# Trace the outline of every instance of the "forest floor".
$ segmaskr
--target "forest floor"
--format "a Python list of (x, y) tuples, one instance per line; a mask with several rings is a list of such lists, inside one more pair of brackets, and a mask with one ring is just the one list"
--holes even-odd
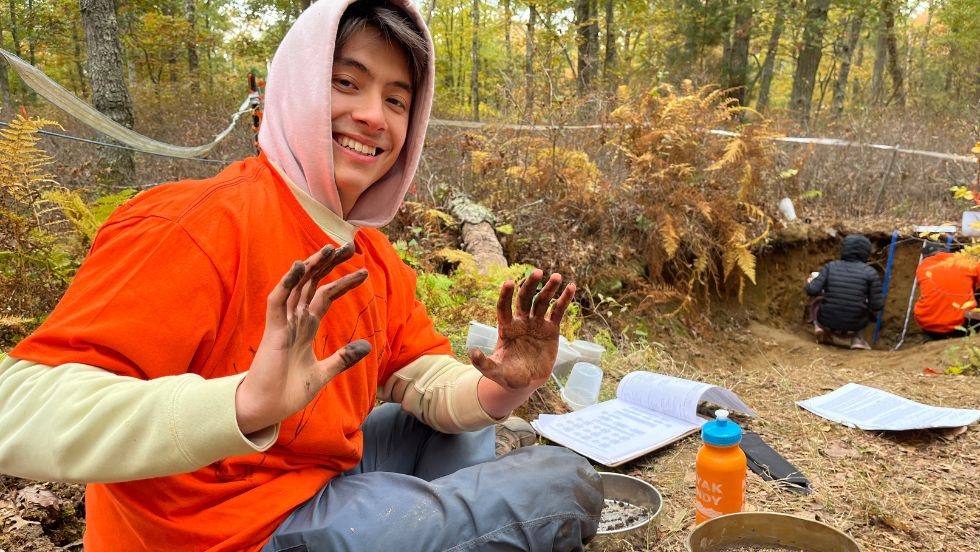
[[(740, 332), (701, 350), (694, 366), (680, 364), (674, 375), (699, 379), (730, 388), (759, 414), (743, 424), (796, 466), (811, 480), (815, 492), (807, 497), (790, 493), (750, 472), (747, 477), (746, 510), (791, 514), (826, 523), (850, 535), (866, 551), (974, 551), (980, 542), (980, 489), (977, 485), (980, 432), (975, 423), (962, 434), (947, 431), (866, 432), (830, 422), (796, 406), (797, 401), (821, 395), (852, 381), (932, 405), (963, 408), (980, 407), (980, 381), (976, 377), (935, 375), (925, 369), (942, 370), (940, 359), (949, 342), (907, 343), (899, 350), (851, 351), (816, 344), (806, 332), (751, 322)], [(615, 551), (627, 550), (682, 551), (694, 524), (694, 462), (700, 440), (694, 435), (615, 470), (640, 477), (658, 487), (664, 498), (664, 507), (654, 526), (623, 538), (602, 537), (590, 550)]]
[[(724, 306), (715, 331), (699, 334), (680, 332), (657, 338), (664, 362), (653, 368), (665, 373), (728, 387), (757, 412), (759, 417), (744, 420), (745, 429), (759, 433), (765, 442), (799, 468), (812, 481), (815, 492), (807, 497), (787, 492), (749, 472), (745, 510), (786, 513), (824, 522), (852, 536), (865, 551), (973, 551), (980, 542), (980, 461), (980, 428), (976, 423), (962, 431), (867, 432), (832, 423), (796, 406), (796, 401), (822, 395), (849, 382), (865, 384), (931, 405), (964, 408), (980, 408), (980, 378), (942, 375), (944, 353), (957, 342), (925, 342), (913, 324), (900, 350), (891, 350), (899, 340), (918, 250), (915, 239), (905, 240), (897, 250), (881, 339), (874, 351), (852, 351), (816, 344), (801, 320), (804, 276), (835, 256), (840, 237), (820, 231), (795, 242), (791, 240), (776, 245), (760, 262), (756, 290), (747, 290), (744, 305)], [(79, 550), (84, 514), (82, 486), (33, 482), (0, 475), (0, 552)], [(587, 548), (594, 551), (683, 551), (694, 522), (694, 461), (700, 439), (693, 435), (614, 470), (642, 478), (658, 487), (664, 498), (663, 510), (653, 524), (619, 539), (608, 535), (597, 539)], [(544, 388), (523, 414), (564, 411), (554, 388)], [(614, 389), (617, 371), (608, 366), (606, 387)], [(878, 235), (878, 253), (887, 248), (887, 235)]]

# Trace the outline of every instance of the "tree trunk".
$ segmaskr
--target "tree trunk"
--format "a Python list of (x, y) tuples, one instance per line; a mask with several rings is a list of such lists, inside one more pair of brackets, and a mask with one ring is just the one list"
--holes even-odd
[(86, 78), (84, 69), (82, 63), (82, 39), (79, 30), (78, 22), (76, 20), (72, 25), (73, 61), (79, 84), (79, 94), (83, 97), (88, 97), (88, 89), (86, 85)]
[(841, 65), (837, 80), (835, 84), (833, 98), (833, 116), (839, 119), (843, 112), (849, 74), (851, 66), (854, 50), (860, 37), (861, 28), (863, 23), (863, 13), (857, 13), (852, 16), (848, 26), (848, 34), (845, 41), (841, 43), (840, 54)]
[(767, 48), (766, 57), (761, 69), (758, 99), (756, 105), (756, 109), (761, 112), (767, 110), (772, 79), (774, 74), (775, 62), (778, 52), (778, 48), (784, 25), (786, 5), (782, 2), (776, 2), (774, 20)]
[[(27, 0), (27, 21), (24, 26), (24, 30), (27, 35), (27, 61), (32, 65), (37, 65), (37, 60), (35, 57), (37, 41), (34, 39), (37, 35), (37, 20), (34, 13), (34, 0)], [(27, 101), (30, 103), (37, 101), (37, 93), (31, 87), (26, 87), (24, 91), (27, 92)]]
[[(169, 45), (163, 52), (162, 55), (168, 73), (171, 89), (176, 89), (178, 81), (178, 64), (179, 54), (176, 45)], [(176, 8), (168, 3), (161, 4), (160, 10), (163, 15), (173, 19), (176, 15)]]
[(833, 59), (830, 67), (819, 84), (819, 92), (815, 107), (811, 107), (811, 111), (815, 117), (819, 116), (826, 93), (831, 81), (834, 80), (834, 76), (836, 69), (837, 59)]
[(12, 52), (19, 57), (23, 57), (21, 52), (19, 30), (15, 0), (8, 0), (10, 24), (10, 32), (12, 40)]
[(731, 7), (731, 0), (719, 0), (717, 4), (720, 15), (720, 20), (718, 28), (722, 43), (721, 77), (718, 82), (728, 83), (730, 77), (729, 71), (732, 52), (732, 19), (733, 15)]
[(595, 14), (595, 5), (594, 0), (575, 0), (575, 23), (577, 39), (577, 60), (578, 92), (580, 97), (585, 97), (591, 89), (595, 74), (597, 62), (598, 29)]
[(529, 15), (527, 24), (525, 58), (524, 70), (525, 74), (525, 95), (524, 118), (525, 122), (529, 122), (533, 120), (534, 102), (534, 89), (533, 66), (535, 50), (535, 46), (534, 42), (537, 13), (535, 5), (531, 4), (529, 7)]
[(603, 65), (603, 78), (609, 91), (614, 91), (616, 82), (615, 74), (616, 54), (616, 30), (614, 18), (614, 0), (605, 0), (605, 49)]
[(882, 0), (882, 8), (885, 18), (886, 41), (888, 56), (888, 69), (893, 85), (893, 90), (889, 100), (889, 104), (893, 99), (899, 106), (904, 107), (906, 99), (903, 75), (899, 59), (895, 26), (895, 20), (894, 16), (895, 8), (891, 0)]
[[(134, 118), (132, 103), (122, 72), (123, 64), (113, 0), (80, 0), (80, 10), (88, 54), (88, 71), (91, 83), (93, 106), (124, 127), (133, 128)], [(99, 164), (105, 175), (104, 187), (110, 189), (122, 184), (133, 185), (135, 167), (132, 152), (116, 148), (101, 147), (99, 153)]]
[[(8, 69), (8, 65), (5, 60), (0, 59), (0, 115), (6, 118), (10, 118), (10, 107), (12, 106), (10, 85)], [(3, 28), (0, 24), (0, 47), (5, 47)], [(12, 46), (9, 51), (15, 51)], [(14, 6), (10, 3), (11, 11)]]
[(4, 59), (0, 59), (0, 117), (9, 118), (11, 105), (9, 80), (8, 77), (8, 67), (7, 63)]
[(740, 105), (745, 105), (748, 97), (747, 84), (747, 72), (753, 12), (751, 0), (736, 0), (735, 11), (735, 22), (732, 32), (731, 49), (728, 67), (728, 80), (725, 88), (732, 88), (731, 97), (738, 99)]
[(443, 51), (447, 52), (444, 57), (447, 67), (442, 78), (448, 83), (448, 88), (451, 94), (455, 96), (457, 84), (455, 66), (456, 66), (455, 59), (454, 48), (451, 37), (454, 30), (453, 25), (454, 19), (451, 14), (448, 19), (449, 23), (449, 31), (443, 37), (444, 46)]
[(196, 25), (195, 0), (184, 0), (184, 6), (185, 16), (189, 26), (189, 35), (186, 43), (188, 66), (190, 81), (190, 90), (192, 94), (196, 94), (200, 91), (199, 78), (199, 64), (196, 39)]
[(479, 54), (479, 32), (480, 28), (479, 9), (479, 0), (473, 0), (472, 7), (472, 21), (473, 25), (472, 34), (472, 62), (471, 85), (472, 116), (474, 121), (479, 122), (480, 118), (479, 70), (480, 65)]
[(800, 120), (806, 125), (809, 119), (812, 97), (816, 77), (822, 54), (822, 44), (829, 8), (830, 0), (807, 0), (801, 51), (799, 55), (793, 81), (791, 97), (791, 108), (796, 111)]
[(921, 68), (920, 73), (917, 78), (913, 88), (913, 74), (910, 69), (908, 73), (909, 77), (909, 93), (912, 94), (916, 90), (920, 89), (924, 80), (926, 67), (925, 62), (928, 56), (928, 39), (931, 32), (933, 13), (931, 0), (927, 4), (927, 18), (924, 30), (922, 36), (917, 65)]
[(432, 15), (436, 4), (436, 0), (428, 0), (427, 4), (424, 22), (427, 27), (429, 28)]
[(511, 27), (513, 16), (511, 0), (504, 0), (504, 30), (506, 63), (509, 80), (511, 84), (514, 82), (513, 45), (512, 46)]
[(507, 261), (493, 226), (495, 218), (489, 209), (471, 200), (467, 197), (461, 196), (450, 200), (449, 212), (461, 223), (463, 250), (473, 256), (480, 273), (487, 274), (494, 267), (508, 267)]
[(28, 49), (28, 60), (31, 65), (36, 65), (36, 60), (35, 56), (36, 52), (36, 45), (35, 34), (37, 23), (35, 20), (34, 9), (34, 0), (28, 0), (27, 3), (27, 25), (26, 29)]
[[(859, 67), (863, 66), (865, 47), (866, 41), (860, 40), (859, 38), (853, 66)], [(862, 96), (862, 83), (860, 79), (853, 79), (851, 82), (851, 95), (853, 99)]]
[(879, 10), (878, 17), (878, 32), (875, 51), (875, 60), (873, 68), (871, 88), (871, 102), (875, 104), (881, 103), (883, 96), (883, 87), (884, 73), (887, 57), (887, 37), (885, 17), (883, 12)]
[[(205, 46), (205, 55), (207, 62), (207, 85), (209, 94), (213, 89), (213, 70), (211, 42), (209, 39)], [(204, 4), (205, 8), (204, 13), (204, 29), (207, 36), (210, 37), (211, 33), (210, 20), (210, 0), (205, 0)]]
[(506, 268), (508, 264), (504, 255), (502, 246), (496, 236), (495, 230), (491, 224), (484, 222), (473, 224), (464, 222), (461, 226), (463, 250), (472, 255), (476, 261), (479, 272), (485, 274), (489, 273), (492, 267), (501, 267)]

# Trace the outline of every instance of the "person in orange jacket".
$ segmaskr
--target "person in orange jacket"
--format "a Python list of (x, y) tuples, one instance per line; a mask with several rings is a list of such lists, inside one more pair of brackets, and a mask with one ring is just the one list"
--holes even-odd
[(562, 447), (536, 446), (533, 429), (500, 454), (495, 446), (513, 411), (549, 379), (557, 355), (560, 324), (576, 290), (558, 275), (532, 269), (523, 283), (509, 281), (501, 286), (497, 307), (498, 339), (492, 351), (469, 350), (469, 362), (461, 362), (416, 297), (416, 276), (380, 229), (397, 213), (419, 164), (434, 91), (434, 46), (413, 0), (337, 0), (314, 3), (297, 18), (271, 62), (259, 139), (260, 154), (229, 165), (213, 178), (164, 184), (145, 191), (117, 209), (101, 229), (65, 296), (43, 325), (0, 360), (0, 471), (26, 479), (87, 482), (85, 551), (120, 550), (275, 552), (286, 550), (579, 550), (596, 534), (603, 501), (601, 479), (586, 459)]
[(980, 284), (980, 261), (968, 256), (950, 252), (940, 243), (927, 241), (923, 245), (923, 258), (916, 270), (916, 278), (921, 291), (914, 308), (914, 319), (929, 339), (941, 339), (966, 336), (980, 321), (970, 318), (971, 314), (977, 307), (975, 293)]

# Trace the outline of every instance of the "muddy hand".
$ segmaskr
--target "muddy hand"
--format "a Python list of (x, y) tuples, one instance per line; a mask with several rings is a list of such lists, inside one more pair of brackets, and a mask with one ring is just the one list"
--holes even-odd
[(512, 281), (505, 282), (501, 288), (497, 306), (498, 332), (499, 337), (496, 349), (489, 358), (477, 349), (469, 350), (470, 360), (485, 376), (507, 389), (525, 389), (532, 386), (536, 388), (545, 382), (551, 373), (557, 353), (560, 322), (575, 293), (575, 285), (569, 283), (552, 306), (551, 302), (560, 287), (562, 279), (559, 274), (552, 274), (540, 291), (535, 296), (535, 292), (543, 277), (543, 271), (535, 269), (522, 284), (517, 296), (516, 310), (513, 306), (515, 285)]
[(270, 426), (303, 409), (331, 379), (356, 363), (370, 351), (370, 345), (364, 340), (354, 341), (320, 361), (314, 356), (312, 345), (320, 323), (333, 301), (363, 282), (367, 276), (366, 270), (359, 270), (321, 287), (316, 286), (333, 268), (350, 259), (353, 254), (353, 244), (348, 244), (338, 249), (328, 246), (302, 262), (297, 260), (267, 297), (266, 325), (261, 342), (248, 372), (236, 391), (236, 414), (240, 429), (245, 434)]

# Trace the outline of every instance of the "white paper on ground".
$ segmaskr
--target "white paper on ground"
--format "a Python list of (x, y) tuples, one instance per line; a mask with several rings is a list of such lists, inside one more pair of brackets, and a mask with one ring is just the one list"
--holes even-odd
[(849, 427), (854, 427), (864, 430), (902, 431), (907, 430), (966, 426), (980, 419), (980, 410), (961, 409), (926, 405), (874, 388), (854, 383), (849, 383), (825, 395), (801, 401), (797, 401), (797, 405), (822, 417)]

